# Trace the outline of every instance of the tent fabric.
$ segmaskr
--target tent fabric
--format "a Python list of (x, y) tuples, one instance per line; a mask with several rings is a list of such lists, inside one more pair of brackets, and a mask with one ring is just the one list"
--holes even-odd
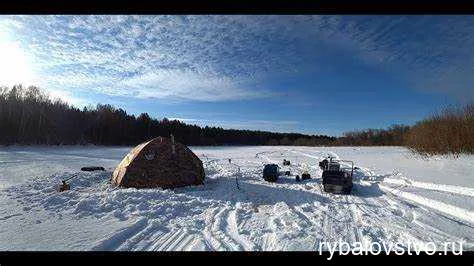
[(174, 154), (173, 151), (173, 142), (168, 138), (162, 137), (158, 137), (137, 145), (122, 160), (113, 173), (112, 178), (112, 183), (121, 187), (150, 188), (170, 188), (203, 184), (205, 176), (202, 162), (189, 148), (180, 143), (174, 143)]

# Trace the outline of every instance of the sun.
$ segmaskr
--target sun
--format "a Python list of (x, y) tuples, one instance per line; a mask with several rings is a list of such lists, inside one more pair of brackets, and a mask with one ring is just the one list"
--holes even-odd
[(17, 84), (22, 84), (26, 86), (33, 85), (34, 79), (34, 75), (32, 67), (32, 63), (31, 59), (28, 54), (21, 47), (20, 42), (16, 41), (11, 41), (0, 33), (0, 86), (11, 86)]

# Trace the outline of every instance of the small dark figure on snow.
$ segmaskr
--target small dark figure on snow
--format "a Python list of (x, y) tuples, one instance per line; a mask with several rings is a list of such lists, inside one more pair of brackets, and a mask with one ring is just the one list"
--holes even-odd
[(69, 190), (70, 188), (69, 184), (66, 183), (66, 181), (62, 181), (62, 185), (61, 183), (59, 190), (61, 192)]
[(311, 179), (311, 177), (309, 173), (305, 172), (306, 173), (303, 173), (301, 177), (302, 177), (302, 181), (303, 180)]

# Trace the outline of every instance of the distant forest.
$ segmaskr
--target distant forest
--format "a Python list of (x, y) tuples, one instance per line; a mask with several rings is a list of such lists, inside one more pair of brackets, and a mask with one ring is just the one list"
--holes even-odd
[(444, 154), (474, 153), (474, 104), (469, 104), (464, 107), (446, 107), (443, 111), (419, 122), (412, 126), (394, 125), (386, 129), (369, 129), (344, 133), (342, 137), (337, 137), (322, 135), (308, 135), (296, 133), (279, 133), (263, 131), (226, 129), (219, 127), (203, 127), (187, 124), (177, 120), (151, 118), (146, 112), (137, 116), (128, 114), (125, 110), (106, 104), (99, 104), (94, 107), (85, 107), (81, 110), (58, 99), (53, 100), (36, 86), (25, 87), (18, 85), (12, 87), (0, 87), (0, 145), (22, 144), (33, 145), (37, 144), (58, 145), (94, 144), (99, 145), (135, 145), (153, 137), (174, 135), (176, 140), (187, 145), (283, 145), (306, 146), (406, 146), (416, 152), (427, 155)]
[(153, 137), (174, 135), (176, 140), (187, 145), (306, 145), (310, 146), (319, 145), (324, 145), (334, 142), (337, 138), (321, 135), (307, 135), (295, 133), (279, 133), (260, 131), (225, 129), (218, 127), (202, 127), (195, 125), (189, 125), (177, 120), (159, 119), (152, 118), (146, 112), (136, 116), (128, 114), (125, 110), (106, 104), (99, 104), (91, 109), (86, 107), (81, 110), (58, 99), (53, 100), (38, 87), (32, 86), (26, 88), (20, 85), (0, 88), (0, 145), (23, 144), (71, 145), (80, 144), (111, 145), (135, 145)]

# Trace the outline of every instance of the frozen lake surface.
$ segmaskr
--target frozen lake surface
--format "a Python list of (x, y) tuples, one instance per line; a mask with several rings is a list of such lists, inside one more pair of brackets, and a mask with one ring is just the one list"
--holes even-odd
[[(322, 241), (336, 242), (340, 239), (348, 242), (413, 243), (420, 245), (429, 241), (441, 244), (447, 241), (464, 241), (464, 249), (474, 250), (474, 156), (462, 156), (457, 159), (442, 157), (420, 158), (400, 147), (190, 147), (202, 159), (206, 172), (205, 185), (172, 190), (122, 189), (112, 187), (108, 182), (112, 171), (132, 147), (101, 147), (65, 146), (61, 147), (0, 147), (0, 250), (317, 250)], [(318, 162), (329, 155), (353, 161), (359, 169), (354, 173), (355, 183), (352, 195), (333, 195), (322, 191)], [(284, 158), (292, 162), (288, 169), (293, 175), (300, 174), (306, 164), (313, 179), (297, 183), (293, 176), (281, 177), (277, 183), (267, 183), (261, 177), (263, 165), (272, 162), (281, 164)], [(61, 179), (78, 174), (71, 182), (71, 191), (57, 193), (57, 187)], [(79, 168), (91, 165), (104, 166), (107, 172), (81, 172)], [(241, 168), (228, 163), (229, 158)], [(236, 188), (236, 176), (241, 189)]]

